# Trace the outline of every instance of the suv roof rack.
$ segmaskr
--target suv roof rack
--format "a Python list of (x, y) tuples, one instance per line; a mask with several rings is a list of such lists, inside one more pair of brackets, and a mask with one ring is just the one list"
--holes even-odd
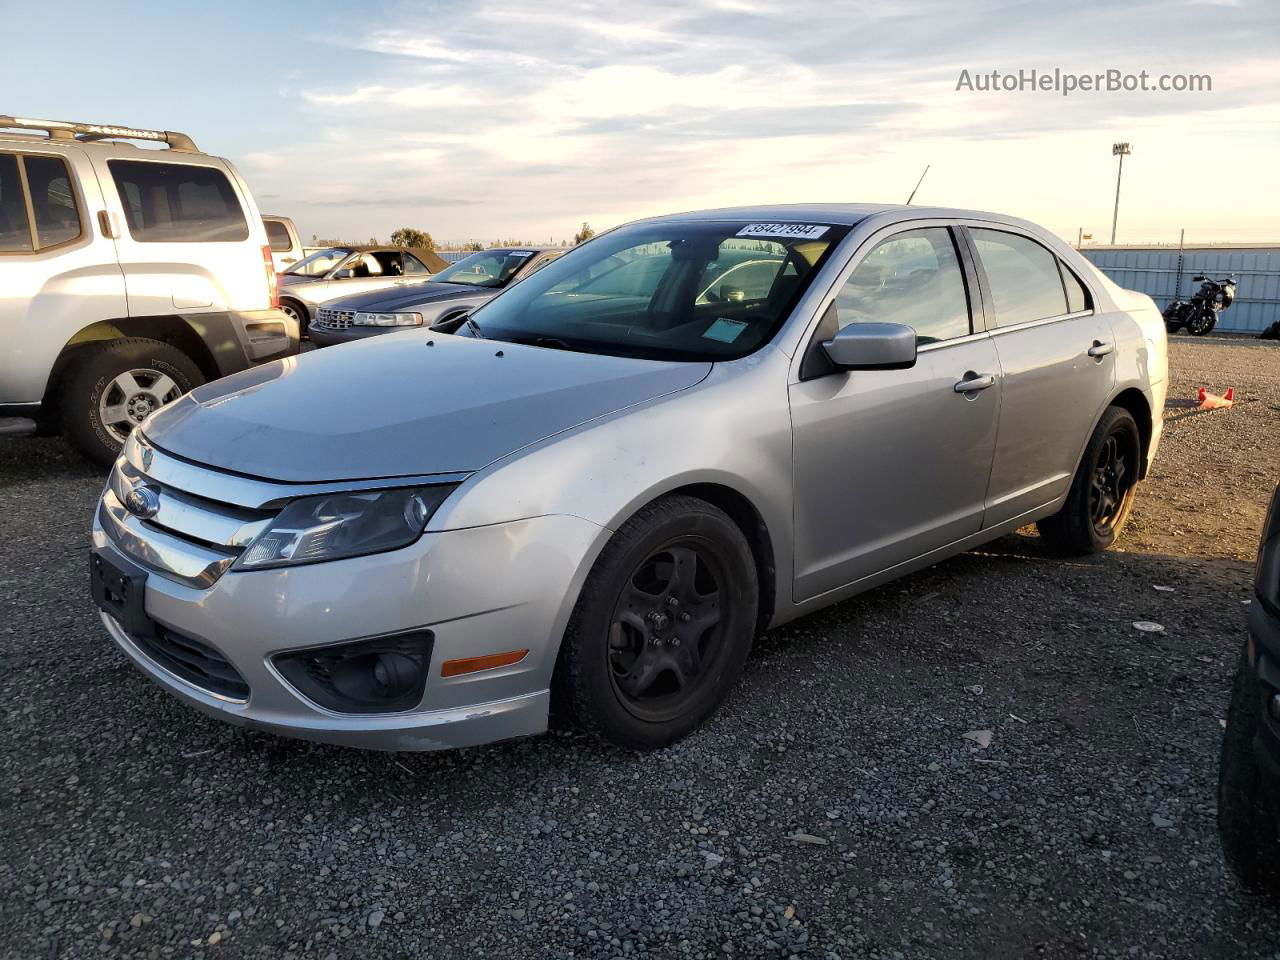
[(0, 130), (7, 128), (44, 131), (49, 140), (88, 142), (109, 139), (123, 139), (142, 140), (165, 143), (173, 151), (196, 153), (200, 152), (188, 134), (172, 131), (160, 131), (110, 125), (77, 123), (16, 117), (9, 115), (0, 115)]

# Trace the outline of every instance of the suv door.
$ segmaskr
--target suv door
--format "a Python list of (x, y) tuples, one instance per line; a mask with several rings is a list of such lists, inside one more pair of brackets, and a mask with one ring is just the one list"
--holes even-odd
[(1001, 401), (996, 351), (971, 307), (974, 280), (963, 265), (952, 229), (941, 224), (901, 229), (875, 237), (855, 255), (815, 333), (812, 348), (848, 323), (877, 321), (908, 324), (918, 332), (918, 359), (911, 369), (833, 372), (819, 365), (815, 375), (806, 359), (790, 389), (794, 456), (795, 598), (798, 602), (864, 578), (978, 532), (981, 526)]
[(130, 316), (145, 316), (263, 310), (270, 307), (270, 290), (264, 266), (265, 227), (250, 222), (257, 212), (240, 192), (234, 178), (214, 162), (146, 158), (139, 150), (126, 155), (94, 156), (93, 163), (111, 207), (117, 252), (124, 273)]
[(66, 154), (33, 143), (30, 149), (0, 150), (0, 340), (0, 404), (35, 405), (42, 401), (55, 360), (74, 335), (95, 322), (127, 316), (124, 281), (112, 241), (95, 230), (94, 214), (102, 208), (102, 196), (88, 160), (74, 151)]
[(1067, 491), (1086, 443), (1111, 394), (1115, 379), (1112, 331), (1106, 317), (1094, 311), (1089, 291), (1052, 250), (1032, 238), (1009, 228), (966, 227), (976, 259), (1001, 370), (1003, 394), (985, 525), (996, 525), (1056, 500)]

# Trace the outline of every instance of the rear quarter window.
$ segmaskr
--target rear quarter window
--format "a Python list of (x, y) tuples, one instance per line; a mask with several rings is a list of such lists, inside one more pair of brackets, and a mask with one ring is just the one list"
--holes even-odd
[(137, 242), (236, 242), (246, 240), (249, 235), (248, 224), (230, 181), (222, 171), (212, 167), (130, 160), (109, 160), (108, 166), (122, 202), (131, 237)]
[(278, 221), (265, 220), (264, 223), (270, 248), (273, 252), (289, 252), (292, 248), (292, 240), (285, 225)]

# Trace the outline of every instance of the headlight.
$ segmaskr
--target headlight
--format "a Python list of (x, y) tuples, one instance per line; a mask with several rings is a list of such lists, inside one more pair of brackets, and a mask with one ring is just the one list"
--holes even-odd
[(357, 312), (352, 320), (355, 325), (366, 326), (420, 326), (423, 322), (421, 313), (395, 313)]
[(326, 561), (394, 550), (411, 544), (421, 536), (427, 521), (456, 485), (437, 486), (322, 495), (294, 500), (255, 538), (234, 564), (233, 569), (253, 570)]

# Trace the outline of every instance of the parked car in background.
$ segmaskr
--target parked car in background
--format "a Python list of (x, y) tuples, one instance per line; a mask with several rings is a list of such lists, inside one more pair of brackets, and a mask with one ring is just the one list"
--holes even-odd
[[(546, 730), (552, 697), (586, 730), (629, 748), (658, 748), (696, 729), (729, 694), (757, 633), (1034, 522), (1054, 550), (1083, 554), (1105, 550), (1119, 535), (1160, 438), (1167, 376), (1165, 325), (1151, 298), (1119, 289), (1054, 234), (1021, 220), (965, 210), (836, 204), (715, 210), (639, 221), (594, 237), (483, 305), (452, 335), (424, 329), (321, 351), (209, 385), (154, 416), (130, 442), (103, 495), (94, 525), (92, 583), (107, 633), (146, 675), (187, 703), (223, 720), (304, 738), (396, 751), (461, 746)], [(762, 262), (773, 264), (768, 284), (754, 274)], [(730, 274), (750, 261), (751, 283)]]
[(448, 267), (448, 263), (431, 250), (386, 246), (338, 246), (317, 251), (290, 266), (280, 276), (282, 310), (296, 319), (305, 332), (319, 305), (343, 296), (380, 289), (400, 282), (425, 280)]
[[(276, 275), (261, 218), (247, 185), (227, 160), (203, 154), (184, 133), (0, 116), (0, 409), (0, 430), (11, 433), (60, 428), (78, 449), (101, 464), (111, 464), (131, 430), (151, 412), (206, 381), (298, 351), (298, 328), (277, 306)], [(167, 151), (141, 149), (129, 140), (167, 144)]]
[(1276, 487), (1264, 522), (1255, 569), (1254, 593), (1248, 610), (1248, 636), (1235, 677), (1220, 758), (1218, 797), (1218, 826), (1226, 861), (1246, 891), (1265, 894), (1280, 903), (1280, 486)]
[(399, 284), (389, 288), (338, 299), (318, 309), (310, 326), (310, 338), (320, 347), (409, 327), (448, 324), (491, 299), (504, 289), (544, 267), (563, 252), (561, 248), (539, 247), (508, 248), (504, 247), (476, 253), (459, 261), (423, 283)]
[(281, 273), (304, 256), (301, 242), (294, 223), (290, 218), (264, 214), (263, 220), (276, 271)]

